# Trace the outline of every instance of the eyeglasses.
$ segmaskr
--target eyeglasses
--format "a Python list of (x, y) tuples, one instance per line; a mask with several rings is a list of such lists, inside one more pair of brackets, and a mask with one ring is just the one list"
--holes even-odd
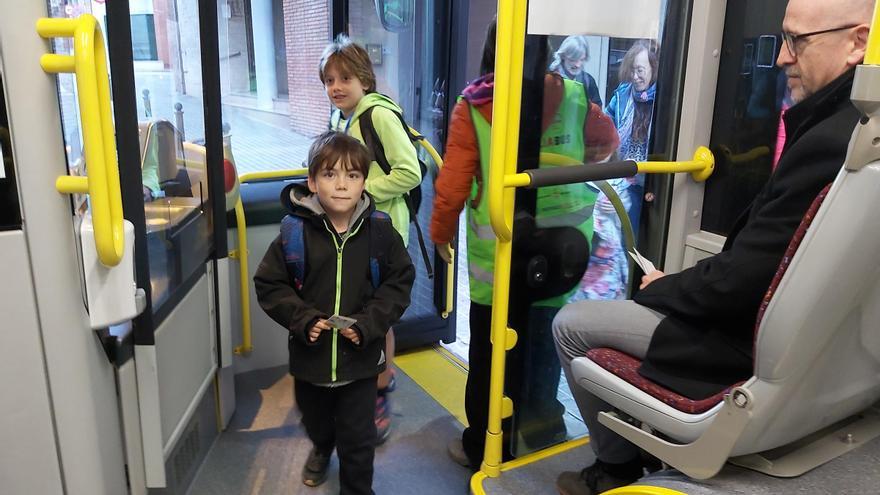
[(633, 67), (630, 72), (633, 76), (637, 76), (643, 78), (647, 76), (648, 70), (646, 67)]
[(860, 26), (862, 24), (853, 24), (840, 27), (800, 34), (796, 34), (783, 31), (782, 36), (783, 39), (791, 57), (796, 58), (797, 54), (796, 46), (797, 42), (811, 36), (812, 36), (850, 29)]

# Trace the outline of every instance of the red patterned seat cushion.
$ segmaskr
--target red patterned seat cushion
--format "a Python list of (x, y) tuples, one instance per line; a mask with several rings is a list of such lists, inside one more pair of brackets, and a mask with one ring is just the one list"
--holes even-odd
[(829, 191), (831, 184), (827, 184), (817, 196), (804, 216), (799, 226), (790, 242), (773, 278), (770, 286), (764, 296), (758, 310), (754, 332), (754, 339), (756, 344), (759, 327), (766, 310), (791, 262), (796, 252), (804, 238), (808, 229)]
[[(641, 376), (638, 371), (642, 361), (619, 351), (608, 348), (596, 348), (587, 352), (587, 357), (608, 371), (653, 397), (680, 411), (691, 414), (698, 414), (709, 410), (721, 401), (726, 393), (743, 382), (732, 385), (723, 391), (703, 400), (693, 400), (676, 393)], [(757, 315), (755, 329), (755, 342), (762, 318), (785, 273), (831, 186), (829, 183), (817, 196), (804, 216), (788, 246), (786, 251), (759, 308)]]
[(730, 387), (719, 393), (702, 400), (693, 400), (678, 394), (641, 376), (638, 372), (641, 361), (620, 351), (608, 348), (598, 348), (587, 351), (587, 357), (605, 369), (644, 392), (672, 407), (680, 411), (691, 414), (698, 414), (709, 410), (721, 401), (726, 393), (739, 383)]

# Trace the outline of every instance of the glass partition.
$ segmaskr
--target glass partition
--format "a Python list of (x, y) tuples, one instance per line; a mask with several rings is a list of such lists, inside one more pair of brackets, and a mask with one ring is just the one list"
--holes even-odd
[(154, 314), (160, 311), (175, 289), (201, 268), (210, 254), (212, 230), (204, 142), (205, 131), (201, 73), (201, 44), (197, 2), (180, 2), (173, 0), (157, 0), (150, 2), (133, 2), (131, 6), (135, 85), (138, 102), (137, 106), (144, 204)]
[(15, 173), (11, 141), (12, 143), (7, 113), (2, 68), (0, 68), (0, 231), (18, 229), (22, 228), (18, 193), (15, 180)]
[[(396, 1), (350, 0), (348, 33), (354, 41), (364, 46), (370, 55), (377, 78), (378, 92), (388, 95), (402, 108), (407, 122), (425, 136), (442, 155), (445, 137), (446, 77), (448, 71), (448, 30), (442, 29), (448, 16), (446, 1), (430, 0), (424, 2)], [(437, 173), (432, 161), (423, 150), (419, 149), (420, 159), (430, 166), (421, 186), (422, 198), (418, 216), (432, 264), (438, 273), (434, 280), (428, 279), (413, 224), (410, 228), (408, 252), (416, 267), (417, 274), (412, 293), (411, 303), (402, 320), (436, 319), (438, 310), (435, 295), (445, 293), (444, 266), (438, 266), (428, 231), (434, 195), (433, 180)]]
[[(680, 92), (680, 72), (668, 67), (683, 54), (683, 22), (667, 23), (667, 12), (683, 10), (679, 2), (643, 1), (636, 17), (622, 5), (612, 8), (590, 1), (574, 10), (568, 2), (530, 4), (526, 44), (518, 164), (519, 170), (621, 160), (647, 161), (655, 153), (669, 154), (669, 127), (675, 126), (677, 110), (668, 95)], [(570, 301), (628, 299), (634, 275), (626, 249), (638, 242), (646, 217), (644, 205), (654, 202), (660, 190), (640, 176), (530, 190), (518, 190), (516, 202), (519, 235), (514, 237), (509, 321), (519, 335), (517, 346), (509, 353), (505, 393), (515, 402), (508, 447), (511, 455), (520, 456), (586, 432), (561, 370), (553, 343), (552, 322), (559, 309)], [(532, 266), (544, 266), (544, 270), (531, 270)]]
[(330, 111), (329, 104), (318, 75), (318, 61), (324, 47), (330, 39), (327, 0), (288, 2), (280, 0), (220, 0), (218, 4), (218, 23), (222, 111), (226, 144), (234, 151), (236, 171), (243, 173), (300, 168), (304, 165), (311, 138), (326, 129)]

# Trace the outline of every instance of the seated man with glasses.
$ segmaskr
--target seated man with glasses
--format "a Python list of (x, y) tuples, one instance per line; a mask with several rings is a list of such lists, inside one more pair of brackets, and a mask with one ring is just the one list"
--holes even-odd
[(588, 426), (597, 462), (580, 472), (561, 473), (556, 485), (562, 495), (594, 494), (632, 483), (643, 475), (644, 464), (639, 449), (597, 422), (597, 413), (613, 409), (571, 380), (571, 360), (596, 347), (611, 347), (642, 360), (640, 375), (690, 399), (705, 399), (753, 375), (753, 335), (758, 307), (800, 221), (818, 193), (835, 178), (844, 161), (850, 136), (861, 114), (849, 103), (855, 68), (864, 58), (874, 4), (873, 0), (789, 0), (782, 28), (786, 46), (780, 50), (776, 64), (785, 71), (794, 104), (783, 117), (788, 138), (777, 167), (760, 193), (735, 224), (722, 252), (676, 274), (655, 271), (644, 276), (634, 301), (582, 301), (565, 306), (554, 319), (554, 336), (562, 365), (581, 413)]

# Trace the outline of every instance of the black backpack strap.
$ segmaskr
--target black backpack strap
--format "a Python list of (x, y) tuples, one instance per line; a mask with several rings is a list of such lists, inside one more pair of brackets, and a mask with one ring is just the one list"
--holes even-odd
[(384, 147), (372, 122), (372, 112), (375, 107), (369, 107), (358, 117), (361, 134), (365, 145), (373, 154), (376, 161), (387, 176), (391, 173), (391, 166), (386, 157), (384, 151)]
[[(384, 152), (384, 148), (372, 122), (372, 112), (375, 107), (369, 107), (361, 113), (358, 119), (362, 137), (367, 148), (372, 152), (377, 163), (386, 175), (391, 174), (391, 166), (387, 159)], [(417, 213), (410, 197), (409, 193), (405, 193), (403, 197), (408, 209), (412, 222), (415, 226), (420, 249), (429, 279), (433, 279), (433, 271), (431, 266), (430, 259), (418, 220)], [(402, 116), (398, 113), (392, 111), (399, 119), (410, 139), (414, 139), (413, 135)]]
[(407, 195), (405, 199), (410, 211), (410, 215), (416, 220), (412, 222), (415, 226), (420, 249), (421, 250), (427, 273), (429, 279), (433, 279), (433, 271), (429, 260), (429, 256), (423, 236), (417, 217), (413, 216), (415, 215), (414, 209), (411, 203), (409, 196)]

